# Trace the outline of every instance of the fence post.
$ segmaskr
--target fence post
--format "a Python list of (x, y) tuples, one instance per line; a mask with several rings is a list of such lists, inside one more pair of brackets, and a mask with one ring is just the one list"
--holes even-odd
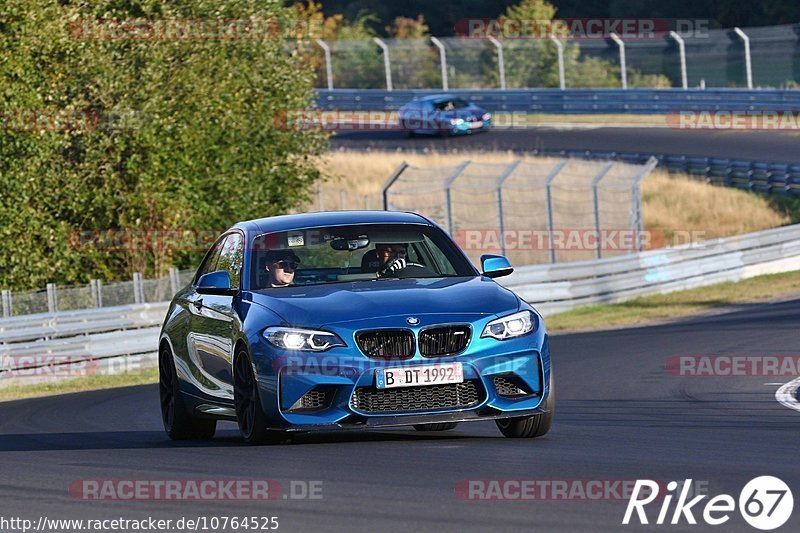
[(596, 256), (598, 260), (602, 258), (601, 244), (600, 227), (599, 197), (598, 190), (600, 182), (608, 173), (614, 165), (614, 162), (608, 162), (593, 179), (592, 183), (593, 201), (596, 237)]
[(169, 270), (170, 285), (171, 289), (173, 295), (177, 293), (180, 289), (179, 272), (177, 268), (171, 267)]
[(326, 67), (326, 74), (328, 90), (333, 90), (334, 88), (332, 68), (332, 59), (330, 46), (326, 42), (321, 39), (316, 39), (316, 43), (323, 49), (325, 57)]
[(624, 41), (614, 32), (611, 32), (610, 35), (611, 39), (616, 43), (619, 48), (620, 65), (621, 73), (621, 79), (622, 89), (627, 89), (626, 57)]
[(47, 283), (46, 288), (47, 297), (48, 305), (48, 313), (56, 313), (58, 309), (56, 284), (52, 283)]
[(346, 198), (347, 194), (346, 191), (342, 190), (341, 192), (340, 190), (340, 203), (339, 210), (346, 210)]
[(133, 283), (134, 299), (134, 303), (139, 304), (144, 303), (143, 293), (142, 278), (141, 273), (137, 272), (133, 272)]
[(554, 42), (557, 48), (558, 65), (560, 88), (562, 90), (566, 89), (565, 76), (564, 51), (564, 45), (555, 35), (551, 33), (549, 37), (552, 42)]
[(496, 197), (498, 217), (498, 221), (500, 236), (501, 251), (502, 255), (506, 255), (506, 248), (504, 232), (505, 228), (504, 210), (503, 207), (502, 190), (504, 183), (522, 162), (521, 160), (514, 160), (501, 174), (496, 183)]
[(375, 36), (374, 41), (382, 49), (384, 57), (384, 62), (386, 85), (387, 91), (393, 91), (393, 87), (389, 49), (385, 42), (379, 38)]
[(442, 87), (445, 91), (449, 90), (449, 85), (447, 69), (447, 65), (446, 50), (443, 44), (440, 40), (435, 37), (431, 37), (431, 42), (439, 49), (440, 53), (440, 59), (442, 82)]
[(10, 317), (12, 315), (11, 292), (10, 290), (2, 290), (2, 307), (3, 317), (6, 318)]
[(318, 183), (317, 188), (317, 194), (318, 198), (319, 210), (320, 212), (324, 211), (323, 193), (321, 184)]
[(745, 54), (746, 80), (748, 90), (753, 88), (752, 71), (751, 57), (750, 44), (750, 40), (748, 36), (739, 27), (735, 27), (734, 31), (742, 40), (744, 44)]
[(100, 280), (96, 279), (90, 279), (90, 286), (92, 301), (95, 308), (99, 308), (102, 307), (102, 298), (100, 286)]
[(370, 210), (370, 200), (369, 195), (364, 195), (364, 209), (366, 210)]
[(471, 163), (471, 161), (463, 161), (447, 179), (444, 185), (445, 199), (445, 215), (448, 234), (452, 236), (454, 228), (453, 225), (452, 211), (451, 192), (452, 185), (458, 177)]
[(562, 159), (553, 169), (547, 177), (545, 182), (546, 192), (547, 227), (548, 235), (548, 242), (550, 250), (550, 258), (552, 264), (556, 263), (556, 254), (553, 234), (554, 230), (551, 187), (554, 181), (560, 173), (569, 163), (569, 159)]
[(688, 80), (686, 58), (685, 45), (685, 41), (679, 34), (674, 31), (669, 32), (670, 37), (676, 41), (679, 47), (680, 65), (681, 70), (682, 88), (687, 91), (688, 88)]
[(402, 174), (409, 166), (408, 162), (403, 161), (384, 184), (382, 188), (383, 210), (387, 211), (389, 210), (388, 193), (390, 188), (399, 178)]
[(635, 247), (637, 251), (641, 251), (643, 248), (642, 236), (644, 232), (644, 225), (642, 213), (640, 183), (658, 164), (658, 158), (651, 156), (640, 173), (635, 176), (633, 183), (632, 198), (633, 202), (630, 226), (636, 231), (636, 240)]
[(500, 90), (506, 90), (506, 75), (505, 70), (504, 51), (502, 43), (497, 39), (493, 36), (489, 35), (488, 40), (497, 48), (498, 65), (500, 81)]

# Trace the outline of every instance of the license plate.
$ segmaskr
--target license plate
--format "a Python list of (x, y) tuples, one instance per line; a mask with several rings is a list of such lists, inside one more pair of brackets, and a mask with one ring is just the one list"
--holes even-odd
[(485, 124), (481, 121), (471, 122), (471, 129), (475, 129), (482, 128), (484, 125)]
[(464, 382), (462, 363), (449, 363), (445, 364), (378, 369), (376, 373), (377, 388), (381, 389), (403, 387), (456, 383)]

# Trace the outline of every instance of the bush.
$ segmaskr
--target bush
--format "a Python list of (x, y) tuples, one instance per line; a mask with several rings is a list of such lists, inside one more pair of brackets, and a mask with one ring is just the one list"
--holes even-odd
[(283, 213), (303, 203), (319, 175), (312, 158), (325, 147), (326, 138), (322, 133), (275, 127), (288, 112), (307, 108), (312, 100), (313, 69), (285, 51), (283, 40), (266, 34), (254, 39), (94, 39), (81, 32), (87, 22), (98, 19), (271, 19), (287, 24), (295, 12), (269, 0), (100, 1), (80, 2), (6, 0), (0, 7), (0, 98), (5, 128), (0, 133), (0, 264), (4, 276), (2, 285), (16, 290), (42, 286), (49, 281), (65, 284), (82, 283), (93, 277), (129, 279), (132, 271), (161, 275), (170, 265), (187, 266), (196, 262), (200, 252), (186, 250), (182, 245), (149, 245), (124, 252), (80, 245), (79, 232), (102, 230), (144, 232), (186, 230), (224, 230), (237, 220)]

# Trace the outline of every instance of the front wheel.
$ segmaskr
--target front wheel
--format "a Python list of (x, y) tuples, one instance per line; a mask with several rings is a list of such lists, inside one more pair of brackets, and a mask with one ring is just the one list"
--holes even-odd
[(210, 439), (214, 436), (216, 429), (216, 420), (196, 418), (191, 416), (185, 405), (179, 385), (174, 359), (168, 346), (164, 345), (159, 353), (159, 387), (162, 419), (166, 434), (173, 440)]
[(551, 367), (549, 382), (549, 395), (541, 407), (548, 412), (531, 416), (502, 419), (496, 420), (496, 424), (504, 436), (511, 438), (535, 438), (543, 436), (550, 430), (554, 416), (555, 410), (555, 399), (553, 373)]
[(268, 429), (268, 419), (262, 408), (256, 377), (248, 353), (243, 347), (237, 351), (234, 361), (234, 403), (237, 421), (242, 436), (247, 444), (264, 444), (274, 442), (276, 438), (276, 433)]

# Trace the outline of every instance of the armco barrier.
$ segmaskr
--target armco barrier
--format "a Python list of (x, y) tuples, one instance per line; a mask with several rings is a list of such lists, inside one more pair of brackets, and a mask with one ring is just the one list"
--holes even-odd
[[(496, 90), (451, 90), (446, 93), (461, 96), (470, 100), (492, 112), (512, 112), (542, 114), (663, 114), (684, 111), (773, 111), (800, 112), (800, 90), (696, 89), (565, 89)], [(405, 90), (391, 91), (372, 89), (346, 89), (324, 90), (316, 90), (318, 108), (326, 110), (364, 110), (373, 111), (396, 110), (413, 99), (429, 95), (443, 94), (442, 90)]]
[[(546, 316), (586, 304), (615, 302), (633, 297), (692, 288), (725, 281), (736, 281), (763, 274), (800, 270), (800, 224), (770, 230), (687, 245), (592, 261), (518, 267), (511, 276), (500, 280), (502, 284), (514, 290)], [(114, 367), (113, 360), (137, 357), (137, 363), (143, 360), (155, 365), (159, 327), (167, 308), (167, 303), (87, 310), (55, 315), (35, 315), (0, 320), (0, 357), (50, 355), (99, 361), (102, 367)], [(1, 386), (12, 381), (0, 379)], [(0, 367), (0, 378), (7, 372)]]
[(551, 264), (519, 267), (510, 277), (501, 279), (502, 284), (515, 291), (544, 314), (558, 313), (585, 304), (616, 302), (638, 296), (681, 290), (727, 281), (736, 281), (763, 274), (800, 270), (800, 224), (750, 234), (719, 239), (667, 249), (650, 251), (614, 258), (572, 263)]

